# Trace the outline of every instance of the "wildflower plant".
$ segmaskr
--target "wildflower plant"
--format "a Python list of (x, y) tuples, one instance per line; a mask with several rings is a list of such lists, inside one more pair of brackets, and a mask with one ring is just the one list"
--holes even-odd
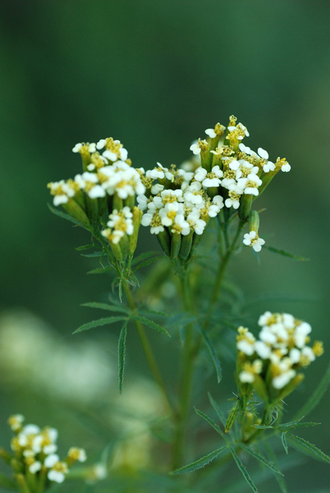
[[(88, 302), (84, 305), (110, 314), (86, 323), (74, 331), (79, 332), (101, 326), (121, 324), (118, 342), (118, 385), (120, 393), (125, 393), (124, 380), (127, 334), (135, 326), (153, 378), (160, 392), (163, 414), (161, 419), (157, 416), (156, 450), (162, 451), (155, 455), (154, 471), (158, 469), (160, 491), (218, 491), (217, 480), (231, 461), (238, 468), (248, 487), (257, 493), (257, 483), (263, 479), (246, 458), (251, 457), (261, 465), (265, 478), (269, 472), (274, 475), (281, 491), (286, 492), (287, 488), (279, 464), (289, 452), (289, 446), (328, 463), (330, 458), (314, 445), (295, 433), (297, 429), (317, 425), (302, 420), (320, 400), (330, 380), (329, 369), (310, 399), (290, 422), (284, 420), (285, 399), (303, 380), (306, 368), (323, 352), (322, 342), (310, 340), (311, 325), (289, 314), (265, 312), (258, 320), (259, 328), (246, 328), (242, 314), (243, 304), (238, 290), (225, 280), (225, 273), (230, 260), (244, 248), (250, 248), (256, 257), (264, 248), (298, 260), (302, 258), (272, 247), (260, 235), (261, 195), (279, 172), (289, 173), (291, 166), (284, 157), (270, 161), (268, 152), (260, 147), (255, 152), (244, 143), (249, 136), (247, 128), (231, 115), (227, 127), (219, 123), (205, 130), (205, 138), (194, 141), (190, 146), (191, 156), (182, 166), (157, 164), (153, 169), (134, 167), (126, 149), (120, 141), (109, 137), (94, 143), (78, 143), (71, 149), (81, 157), (82, 169), (72, 178), (48, 184), (54, 202), (49, 207), (53, 213), (85, 229), (91, 237), (90, 243), (77, 248), (85, 257), (98, 258), (100, 265), (90, 273), (111, 275), (112, 286), (108, 300)], [(228, 352), (236, 358), (236, 368), (232, 386), (236, 397), (208, 395), (209, 407), (202, 411), (193, 406), (203, 405), (203, 390), (198, 397), (195, 390), (204, 388), (201, 366), (213, 371), (218, 385), (222, 378), (221, 360), (228, 357)], [(149, 340), (148, 332), (151, 328), (172, 341), (165, 346), (169, 352), (169, 344), (176, 345), (172, 364), (179, 375), (176, 389), (169, 385)], [(143, 227), (156, 237), (160, 246), (159, 252), (144, 251), (135, 256), (138, 239)], [(214, 429), (215, 449), (211, 451), (204, 432), (205, 422)], [(223, 492), (238, 491), (235, 479), (222, 487)], [(39, 466), (51, 470), (55, 467), (47, 456)], [(147, 274), (141, 276), (137, 271), (148, 266)], [(155, 432), (154, 423), (149, 423), (150, 432)]]

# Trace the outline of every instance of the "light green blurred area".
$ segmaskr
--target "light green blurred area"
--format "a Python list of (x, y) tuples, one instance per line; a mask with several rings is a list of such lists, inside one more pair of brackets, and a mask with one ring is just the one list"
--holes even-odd
[[(103, 332), (71, 336), (74, 329), (96, 314), (79, 306), (83, 302), (99, 300), (109, 289), (108, 278), (84, 274), (96, 265), (75, 251), (75, 247), (88, 242), (85, 234), (50, 214), (45, 203), (50, 202), (46, 183), (74, 176), (80, 169), (79, 158), (71, 152), (73, 145), (82, 141), (93, 142), (110, 135), (124, 143), (135, 166), (152, 167), (159, 161), (165, 166), (181, 162), (190, 156), (189, 145), (218, 121), (226, 126), (229, 115), (235, 114), (251, 133), (246, 145), (268, 149), (271, 159), (285, 156), (293, 167), (289, 174), (281, 173), (257, 203), (262, 210), (260, 234), (268, 244), (310, 258), (310, 262), (298, 262), (263, 251), (260, 266), (247, 248), (231, 264), (230, 275), (251, 298), (269, 293), (288, 296), (288, 301), (264, 301), (250, 306), (254, 318), (266, 310), (285, 311), (311, 323), (315, 338), (325, 341), (325, 355), (308, 370), (303, 388), (287, 401), (292, 408), (304, 402), (327, 368), (330, 353), (329, 316), (329, 235), (330, 23), (329, 3), (325, 1), (184, 1), (168, 2), (156, 0), (39, 2), (22, 0), (15, 2), (2, 0), (0, 24), (0, 138), (2, 155), (1, 190), (1, 309), (16, 314), (20, 308), (41, 318), (69, 345), (115, 343), (117, 338)], [(68, 429), (73, 430), (74, 420), (68, 410), (40, 388), (31, 399), (25, 385), (17, 386), (2, 377), (0, 418), (3, 424), (9, 413), (20, 412), (47, 425), (47, 414), (56, 426), (69, 421)], [(318, 488), (327, 486), (330, 475), (327, 465), (309, 462), (288, 475), (292, 491), (302, 491), (306, 481)], [(329, 454), (329, 392), (311, 418), (323, 425), (305, 436)], [(134, 334), (129, 343), (128, 373), (138, 368), (149, 375)], [(163, 354), (162, 337), (151, 335), (161, 361), (171, 369), (171, 354)], [(96, 451), (97, 445), (80, 424), (73, 435)], [(141, 248), (159, 248), (145, 232)], [(227, 364), (224, 377), (230, 382), (234, 368)], [(226, 399), (234, 389), (233, 381), (226, 384)], [(268, 492), (277, 491), (276, 483), (269, 483)], [(109, 385), (109, 393), (116, 392), (116, 385)], [(109, 360), (117, 362), (114, 354)]]

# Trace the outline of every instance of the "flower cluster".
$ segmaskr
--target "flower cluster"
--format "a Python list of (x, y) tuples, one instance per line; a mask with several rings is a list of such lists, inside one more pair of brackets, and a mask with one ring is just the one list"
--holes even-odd
[(8, 419), (8, 423), (15, 434), (11, 441), (11, 448), (14, 453), (14, 457), (4, 451), (1, 454), (3, 459), (10, 464), (18, 475), (20, 484), (25, 484), (34, 491), (37, 485), (41, 485), (38, 490), (43, 491), (48, 482), (62, 483), (72, 464), (78, 461), (83, 463), (86, 459), (86, 454), (84, 449), (74, 448), (70, 448), (65, 459), (61, 460), (57, 453), (57, 446), (56, 444), (58, 433), (56, 429), (48, 427), (41, 429), (36, 425), (33, 424), (23, 425), (24, 419), (22, 415), (18, 414), (12, 416)]
[(238, 331), (237, 341), (238, 357), (238, 378), (241, 384), (251, 384), (263, 399), (265, 395), (274, 397), (280, 392), (286, 389), (290, 391), (301, 381), (302, 375), (297, 372), (307, 366), (318, 356), (323, 355), (323, 344), (316, 340), (311, 348), (308, 344), (310, 340), (309, 335), (312, 329), (308, 323), (301, 321), (286, 313), (280, 314), (267, 311), (259, 318), (258, 324), (261, 328), (258, 339), (246, 328), (240, 327)]
[[(213, 128), (206, 129), (207, 139), (194, 142), (190, 147), (195, 157), (201, 158), (198, 166), (185, 163), (180, 169), (173, 165), (169, 168), (164, 167), (159, 163), (153, 170), (145, 171), (140, 167), (141, 179), (145, 187), (145, 192), (137, 197), (139, 208), (144, 211), (141, 224), (149, 227), (152, 234), (168, 234), (170, 243), (173, 235), (202, 235), (210, 218), (217, 216), (224, 207), (238, 213), (241, 219), (245, 220), (249, 217), (252, 202), (264, 189), (279, 170), (289, 171), (290, 166), (285, 159), (278, 158), (275, 164), (268, 160), (269, 156), (266, 150), (259, 148), (257, 154), (242, 143), (243, 138), (249, 136), (246, 126), (236, 122), (236, 117), (231, 116), (227, 129), (218, 123)], [(259, 237), (256, 230), (245, 235), (243, 243), (258, 252), (265, 242)]]
[[(181, 168), (174, 165), (163, 167), (159, 162), (153, 170), (132, 167), (127, 151), (119, 141), (112, 138), (101, 139), (96, 143), (77, 143), (72, 150), (82, 156), (83, 173), (77, 175), (72, 179), (49, 183), (50, 192), (54, 197), (53, 202), (55, 206), (61, 205), (73, 218), (90, 230), (95, 231), (95, 225), (101, 222), (103, 227), (102, 235), (107, 238), (117, 260), (124, 260), (126, 254), (120, 251), (121, 246), (127, 251), (127, 236), (133, 235), (129, 216), (123, 210), (128, 207), (133, 214), (136, 195), (139, 209), (143, 212), (142, 225), (150, 228), (150, 233), (156, 235), (166, 254), (174, 258), (178, 255), (185, 260), (189, 258), (203, 235), (209, 219), (219, 215), (222, 209), (227, 210), (225, 214), (226, 221), (237, 212), (240, 219), (244, 223), (249, 219), (252, 203), (263, 191), (279, 170), (286, 172), (290, 170), (290, 166), (285, 159), (278, 158), (275, 163), (269, 160), (269, 154), (261, 147), (256, 152), (242, 142), (244, 138), (249, 136), (248, 129), (234, 116), (230, 116), (227, 128), (218, 122), (214, 128), (205, 129), (206, 139), (195, 141), (190, 147), (194, 158), (189, 164), (185, 163)], [(243, 243), (259, 252), (265, 241), (258, 236), (258, 230), (252, 228), (245, 236)], [(133, 229), (136, 237), (141, 218), (137, 214)]]
[[(109, 226), (100, 232), (109, 242), (115, 257), (119, 261), (124, 260), (129, 253), (133, 253), (136, 246), (137, 236), (141, 218), (141, 214), (135, 206), (135, 195), (145, 193), (145, 187), (141, 180), (141, 173), (131, 166), (131, 162), (128, 158), (128, 153), (119, 140), (107, 138), (91, 144), (79, 143), (72, 149), (74, 153), (79, 153), (82, 159), (83, 173), (75, 175), (74, 179), (62, 180), (58, 182), (53, 182), (48, 184), (55, 206), (61, 205), (73, 218), (89, 230), (96, 231), (95, 227), (100, 222), (103, 226)], [(128, 247), (127, 235), (134, 236)], [(125, 252), (121, 252), (123, 244)]]

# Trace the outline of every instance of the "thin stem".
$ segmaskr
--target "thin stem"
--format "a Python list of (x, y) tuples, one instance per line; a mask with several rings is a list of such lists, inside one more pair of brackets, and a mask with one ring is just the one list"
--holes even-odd
[[(185, 435), (191, 397), (191, 393), (193, 373), (194, 354), (193, 349), (193, 324), (189, 324), (186, 329), (182, 367), (180, 403), (180, 411), (177, 416), (176, 430), (174, 439), (173, 450), (172, 465), (173, 469), (177, 469), (182, 464)], [(186, 311), (192, 311), (192, 300), (187, 272), (180, 278), (183, 298), (184, 307)]]
[[(175, 413), (170, 397), (166, 388), (165, 383), (162, 377), (153, 352), (146, 333), (142, 325), (139, 321), (135, 320), (135, 324), (143, 347), (151, 373), (155, 381), (163, 394), (169, 409), (174, 413)], [(129, 305), (132, 310), (136, 310), (136, 306), (130, 287), (128, 283), (124, 281), (123, 284), (123, 288)]]

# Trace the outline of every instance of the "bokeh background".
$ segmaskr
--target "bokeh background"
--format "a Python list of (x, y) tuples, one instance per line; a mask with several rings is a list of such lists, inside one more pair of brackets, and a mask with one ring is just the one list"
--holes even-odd
[[(99, 391), (105, 399), (116, 391), (116, 328), (111, 334), (103, 330), (71, 336), (75, 328), (95, 316), (95, 312), (80, 306), (83, 302), (96, 301), (110, 289), (106, 276), (86, 276), (86, 272), (95, 266), (91, 259), (81, 258), (74, 248), (89, 241), (84, 233), (49, 213), (46, 205), (50, 200), (46, 183), (73, 176), (79, 170), (79, 158), (70, 152), (74, 144), (83, 141), (93, 142), (110, 135), (122, 141), (135, 165), (151, 168), (159, 161), (165, 166), (188, 159), (190, 143), (218, 121), (226, 125), (230, 114), (234, 114), (250, 131), (249, 146), (266, 148), (272, 158), (285, 156), (293, 167), (291, 173), (279, 175), (259, 201), (259, 206), (267, 209), (262, 215), (260, 235), (271, 245), (309, 258), (310, 262), (297, 262), (263, 250), (259, 266), (248, 248), (231, 264), (230, 275), (251, 299), (271, 293), (279, 297), (277, 301), (254, 302), (249, 312), (256, 317), (265, 310), (286, 311), (312, 323), (315, 338), (324, 340), (326, 352), (309, 370), (301, 390), (287, 401), (293, 411), (304, 402), (326, 370), (329, 359), (329, 247), (330, 11), (328, 1), (198, 1), (120, 0), (16, 1), (2, 0), (0, 23), (0, 138), (2, 151), (0, 208), (1, 240), (1, 343), (5, 354), (10, 346), (13, 353), (2, 358), (0, 380), (2, 441), (10, 437), (4, 422), (8, 415), (17, 411), (25, 414), (28, 420), (61, 428), (65, 445), (76, 443), (92, 450), (95, 458), (107, 441), (106, 436), (97, 440), (90, 421), (76, 418), (77, 401), (84, 410)], [(326, 463), (306, 462), (287, 474), (290, 491), (329, 491), (330, 471)], [(323, 423), (321, 427), (303, 435), (329, 454), (329, 412), (330, 396), (329, 391), (310, 419)], [(148, 370), (132, 333), (128, 348), (128, 382), (138, 372), (148, 379)], [(170, 373), (171, 354), (164, 355), (160, 345), (157, 352)], [(51, 359), (55, 354), (61, 356), (62, 373)], [(269, 482), (267, 492), (278, 491), (277, 483)], [(229, 381), (234, 369), (230, 365), (224, 369)], [(158, 246), (145, 234), (145, 245)], [(160, 338), (151, 335), (154, 346), (161, 344)], [(230, 383), (223, 393), (229, 398), (232, 390)], [(76, 402), (72, 396), (77, 388)]]

